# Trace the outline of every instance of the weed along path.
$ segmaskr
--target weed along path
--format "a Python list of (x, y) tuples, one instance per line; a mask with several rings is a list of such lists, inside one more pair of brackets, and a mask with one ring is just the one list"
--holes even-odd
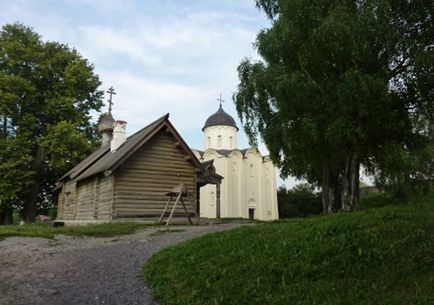
[(19, 237), (10, 237), (0, 242), (0, 305), (63, 304), (79, 305), (90, 304), (158, 304), (152, 300), (149, 290), (144, 285), (140, 275), (144, 262), (156, 252), (170, 245), (209, 233), (226, 230), (241, 226), (241, 224), (231, 223), (218, 225), (200, 226), (178, 226), (165, 229), (158, 227), (150, 227), (133, 234), (108, 238), (80, 237), (72, 237), (59, 235), (54, 239)]

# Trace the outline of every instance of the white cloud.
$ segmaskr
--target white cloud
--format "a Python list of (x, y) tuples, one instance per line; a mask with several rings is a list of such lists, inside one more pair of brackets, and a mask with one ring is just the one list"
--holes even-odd
[[(256, 57), (255, 52), (252, 47), (257, 32), (266, 24), (265, 17), (257, 12), (252, 1), (187, 1), (186, 5), (173, 1), (157, 1), (153, 2), (101, 0), (66, 0), (57, 2), (43, 1), (7, 0), (0, 3), (0, 23), (19, 21), (34, 28), (45, 39), (66, 43), (75, 48), (95, 65), (95, 72), (100, 75), (103, 90), (113, 85), (118, 93), (115, 97), (114, 117), (128, 121), (128, 133), (136, 131), (165, 113), (170, 112), (172, 121), (191, 146), (200, 147), (203, 143), (201, 128), (207, 117), (217, 110), (217, 96), (221, 92), (226, 101), (224, 109), (236, 118), (235, 109), (231, 99), (238, 82), (236, 68), (241, 59), (246, 56)], [(239, 147), (246, 147), (248, 143), (246, 136), (240, 130)], [(259, 149), (266, 154), (266, 148), (262, 145)]]
[(134, 33), (126, 32), (119, 30), (107, 28), (103, 28), (98, 26), (81, 26), (77, 28), (80, 41), (80, 44), (82, 44), (86, 53), (100, 61), (105, 60), (114, 62), (119, 61), (119, 58), (128, 56), (132, 62), (147, 67), (147, 66), (160, 67), (162, 63), (162, 58), (157, 54), (150, 51), (146, 47), (137, 37)]

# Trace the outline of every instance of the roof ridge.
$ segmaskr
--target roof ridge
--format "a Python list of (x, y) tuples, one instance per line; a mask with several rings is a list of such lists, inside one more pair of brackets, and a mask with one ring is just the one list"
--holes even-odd
[[(68, 177), (71, 177), (71, 179), (76, 179), (81, 180), (84, 174), (89, 171), (93, 166), (107, 155), (107, 153), (110, 153), (110, 145), (108, 144), (97, 149), (80, 162), (74, 167), (59, 179), (57, 182), (60, 182)], [(168, 119), (170, 114), (168, 113), (150, 123), (133, 134), (128, 137), (125, 142), (129, 140), (132, 141), (135, 137), (146, 129), (152, 126), (152, 125), (160, 123)], [(118, 148), (120, 149), (126, 143), (124, 143)]]
[(145, 129), (149, 127), (153, 124), (159, 121), (160, 120), (164, 120), (162, 119), (167, 120), (169, 118), (170, 114), (171, 113), (166, 113), (166, 114), (162, 116), (150, 123), (144, 127), (140, 129), (131, 135), (127, 137), (127, 140), (132, 137), (139, 133)]

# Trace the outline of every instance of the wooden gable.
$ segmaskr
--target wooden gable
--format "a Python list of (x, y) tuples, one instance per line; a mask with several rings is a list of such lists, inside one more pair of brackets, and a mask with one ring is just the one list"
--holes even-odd
[(168, 199), (166, 195), (172, 188), (182, 183), (187, 187), (189, 194), (187, 201), (188, 209), (194, 209), (196, 190), (196, 180), (197, 166), (188, 151), (183, 148), (178, 138), (170, 128), (162, 128), (148, 141), (133, 154), (130, 158), (120, 165), (114, 174), (115, 179), (114, 190), (114, 217), (122, 218), (137, 217), (155, 217), (160, 215)]

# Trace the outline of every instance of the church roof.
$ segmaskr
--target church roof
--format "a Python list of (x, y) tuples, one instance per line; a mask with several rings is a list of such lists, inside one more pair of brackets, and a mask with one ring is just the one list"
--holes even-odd
[(202, 129), (203, 132), (205, 128), (212, 126), (230, 126), (235, 127), (238, 131), (238, 128), (233, 117), (226, 113), (223, 109), (221, 103), (220, 106), (217, 112), (213, 114), (207, 119), (203, 128)]
[(169, 114), (166, 115), (156, 120), (147, 126), (128, 137), (124, 143), (113, 153), (110, 150), (110, 145), (106, 145), (98, 149), (57, 181), (60, 185), (64, 179), (75, 179), (78, 181), (100, 173), (107, 172), (107, 176), (112, 172), (135, 152), (153, 137), (162, 127), (166, 126), (173, 134), (182, 147), (191, 158), (192, 162), (200, 169), (200, 163), (188, 146), (173, 126), (168, 119)]
[[(229, 156), (232, 152), (237, 151), (239, 151), (245, 158), (247, 151), (250, 149), (248, 148), (244, 149), (214, 149), (216, 152), (223, 156)], [(197, 152), (198, 152), (202, 159), (206, 151), (195, 149), (193, 149)]]

